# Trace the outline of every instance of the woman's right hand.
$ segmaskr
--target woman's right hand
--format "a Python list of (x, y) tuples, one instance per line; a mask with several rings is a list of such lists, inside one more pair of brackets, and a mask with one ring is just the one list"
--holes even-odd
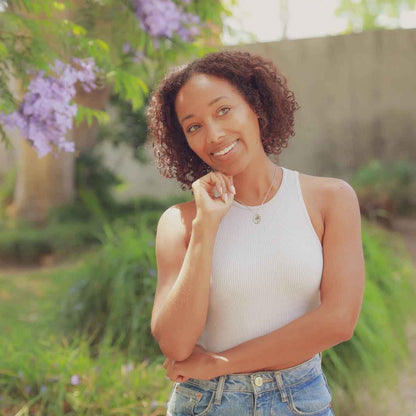
[[(192, 183), (192, 187), (197, 211), (197, 217), (213, 221), (219, 223), (231, 206), (234, 199), (235, 191), (233, 184), (233, 180), (232, 176), (228, 176), (221, 172), (215, 171), (216, 172), (211, 172), (203, 176)], [(220, 195), (216, 197), (215, 189), (217, 190)]]

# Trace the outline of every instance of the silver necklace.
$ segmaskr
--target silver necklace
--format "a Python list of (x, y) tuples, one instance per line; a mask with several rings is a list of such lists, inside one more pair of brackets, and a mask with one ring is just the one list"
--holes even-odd
[(259, 206), (255, 209), (249, 208), (249, 206), (243, 204), (239, 201), (234, 198), (234, 201), (236, 201), (242, 205), (244, 207), (250, 211), (255, 213), (252, 218), (252, 219), (255, 224), (259, 224), (261, 221), (261, 215), (257, 212), (263, 205), (269, 194), (273, 184), (276, 174), (277, 170), (277, 166), (276, 165), (274, 175), (269, 188), (260, 206)]

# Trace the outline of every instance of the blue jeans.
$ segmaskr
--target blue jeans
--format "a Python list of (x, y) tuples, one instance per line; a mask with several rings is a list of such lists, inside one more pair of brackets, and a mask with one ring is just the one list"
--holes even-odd
[(298, 365), (278, 371), (269, 371), (223, 375), (207, 380), (189, 378), (185, 383), (174, 383), (167, 405), (167, 416), (291, 416), (295, 415), (312, 416), (335, 416), (332, 406), (332, 396), (321, 366), (323, 354), (319, 353), (312, 358)]

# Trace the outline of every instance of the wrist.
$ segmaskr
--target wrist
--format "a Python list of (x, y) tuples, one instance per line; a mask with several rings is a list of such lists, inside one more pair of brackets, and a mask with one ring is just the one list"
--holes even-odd
[(214, 375), (213, 377), (217, 377), (223, 375), (230, 374), (229, 368), (230, 368), (228, 359), (221, 355), (221, 353), (211, 353), (212, 360), (212, 364)]
[(219, 224), (219, 221), (205, 217), (203, 217), (197, 214), (195, 218), (193, 219), (192, 224), (192, 229), (198, 231), (203, 231), (205, 232), (210, 231), (217, 232)]

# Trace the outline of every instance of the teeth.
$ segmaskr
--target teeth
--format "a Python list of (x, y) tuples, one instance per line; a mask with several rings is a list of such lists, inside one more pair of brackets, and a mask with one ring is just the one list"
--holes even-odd
[(215, 155), (223, 155), (227, 153), (234, 147), (237, 141), (237, 139), (235, 142), (221, 151), (216, 153), (213, 154)]

